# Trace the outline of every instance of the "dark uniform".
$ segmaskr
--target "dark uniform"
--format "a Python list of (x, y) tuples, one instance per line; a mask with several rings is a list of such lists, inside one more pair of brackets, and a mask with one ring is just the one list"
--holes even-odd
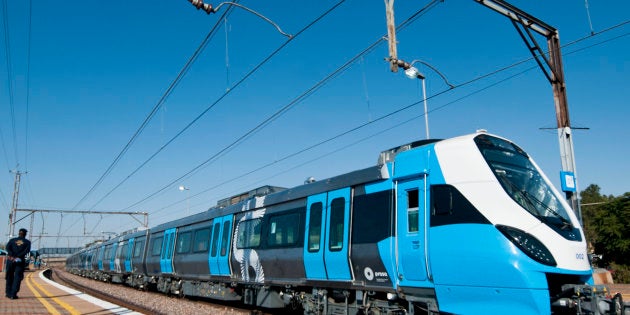
[(31, 242), (26, 238), (27, 230), (25, 229), (19, 229), (19, 236), (10, 240), (7, 244), (6, 249), (8, 257), (7, 256), (6, 285), (5, 296), (11, 299), (18, 299), (17, 294), (19, 291), (21, 282), (24, 276), (24, 271), (26, 263), (25, 256), (30, 252), (31, 246)]

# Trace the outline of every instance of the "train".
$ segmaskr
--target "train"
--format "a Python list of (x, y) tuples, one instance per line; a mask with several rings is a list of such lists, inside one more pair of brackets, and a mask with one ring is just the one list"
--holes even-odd
[(174, 295), (230, 301), (271, 310), (279, 309), (306, 314), (604, 314), (614, 313), (616, 301), (594, 284), (583, 229), (571, 208), (530, 156), (516, 144), (502, 137), (480, 130), (471, 134), (445, 139), (420, 140), (380, 152), (377, 165), (322, 180), (309, 180), (293, 188), (265, 186), (223, 199), (206, 211), (142, 230), (127, 233), (83, 249), (67, 258), (66, 268), (69, 272), (91, 278)]

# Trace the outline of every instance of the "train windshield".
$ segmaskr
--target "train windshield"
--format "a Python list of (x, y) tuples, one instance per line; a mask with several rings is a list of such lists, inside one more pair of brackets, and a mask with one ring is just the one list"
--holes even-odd
[(519, 147), (507, 141), (487, 135), (479, 135), (474, 139), (482, 154), (505, 191), (520, 205), (529, 212), (556, 230), (574, 230), (572, 224), (564, 206), (530, 160), (527, 154)]

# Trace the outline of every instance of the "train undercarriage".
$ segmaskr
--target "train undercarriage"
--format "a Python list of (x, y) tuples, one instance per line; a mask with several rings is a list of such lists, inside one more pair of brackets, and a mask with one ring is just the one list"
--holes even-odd
[[(124, 283), (132, 287), (145, 290), (154, 290), (167, 294), (182, 296), (192, 296), (229, 301), (239, 301), (246, 305), (270, 309), (283, 309), (293, 313), (299, 312), (308, 315), (352, 315), (359, 314), (382, 315), (415, 314), (440, 314), (436, 298), (408, 296), (401, 293), (394, 293), (334, 288), (318, 288), (288, 285), (283, 287), (279, 286), (245, 285), (231, 283), (185, 280), (165, 277), (127, 276), (121, 281), (111, 281), (117, 278), (102, 272), (92, 272), (88, 273), (79, 271), (74, 273), (101, 281)], [(630, 315), (630, 303), (624, 303), (621, 293), (611, 294), (605, 285), (588, 285), (566, 284), (551, 297), (551, 314), (606, 315)]]

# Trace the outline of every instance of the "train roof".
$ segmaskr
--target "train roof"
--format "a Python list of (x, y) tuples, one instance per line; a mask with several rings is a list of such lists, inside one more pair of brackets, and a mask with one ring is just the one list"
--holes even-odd
[[(151, 233), (159, 232), (177, 226), (183, 226), (232, 213), (240, 212), (244, 209), (252, 209), (256, 207), (265, 207), (303, 198), (319, 193), (390, 178), (389, 170), (387, 164), (395, 159), (396, 155), (402, 152), (441, 141), (443, 139), (428, 139), (416, 141), (395, 147), (380, 153), (377, 165), (318, 181), (307, 180), (304, 184), (291, 188), (266, 185), (219, 200), (216, 205), (205, 211), (172, 221), (161, 224), (151, 228)], [(258, 198), (263, 198), (258, 200), (259, 204), (248, 204)]]
[(392, 148), (381, 152), (379, 156), (378, 163), (380, 165), (395, 160), (396, 155), (402, 152), (410, 150), (419, 147), (438, 142), (444, 139), (427, 139), (425, 140), (420, 140)]

